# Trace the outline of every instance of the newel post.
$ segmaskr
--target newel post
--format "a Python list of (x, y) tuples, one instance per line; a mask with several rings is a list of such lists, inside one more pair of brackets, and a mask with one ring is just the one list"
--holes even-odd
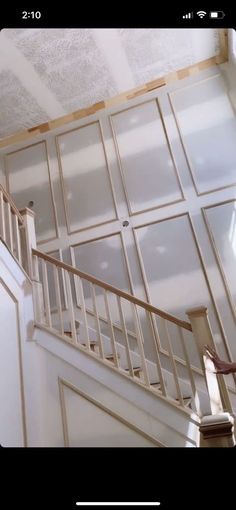
[(37, 245), (36, 241), (35, 224), (35, 212), (28, 208), (25, 208), (20, 211), (21, 216), (23, 217), (24, 225), (23, 233), (24, 237), (22, 249), (23, 253), (23, 261), (24, 267), (32, 280), (34, 276), (33, 269), (33, 265), (32, 248), (36, 249)]
[(35, 227), (35, 212), (28, 208), (25, 208), (19, 212), (22, 216), (24, 221), (24, 227), (22, 233), (24, 237), (22, 247), (23, 266), (26, 270), (32, 282), (33, 288), (33, 294), (35, 317), (36, 321), (41, 321), (44, 316), (44, 308), (42, 284), (39, 280), (38, 268), (38, 264), (36, 258), (32, 254), (32, 250), (37, 248), (36, 236)]
[(206, 307), (200, 307), (191, 309), (186, 312), (190, 320), (195, 341), (197, 346), (208, 391), (211, 414), (202, 417), (199, 429), (201, 434), (200, 446), (205, 447), (211, 447), (234, 446), (235, 442), (234, 435), (234, 420), (230, 413), (232, 409), (226, 385), (223, 376), (216, 376), (213, 362), (205, 355), (204, 346), (207, 345), (215, 349), (214, 340), (208, 316), (208, 312)]

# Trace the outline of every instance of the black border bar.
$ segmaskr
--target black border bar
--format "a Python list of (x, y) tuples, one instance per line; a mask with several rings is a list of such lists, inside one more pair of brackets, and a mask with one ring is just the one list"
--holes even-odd
[[(5, 4), (4, 9), (0, 9), (0, 29), (7, 28), (218, 28), (236, 28), (236, 6), (227, 7), (223, 3), (211, 4), (210, 7), (202, 2), (193, 6), (189, 2), (187, 7), (181, 6), (172, 6), (170, 1), (162, 6), (159, 1), (155, 4), (148, 4), (146, 7), (141, 4), (133, 5), (129, 7), (127, 3), (123, 5), (119, 2), (111, 2), (107, 6), (101, 2), (97, 3), (93, 2), (89, 4), (84, 2), (59, 2), (56, 4), (50, 4), (46, 7), (41, 7), (39, 2), (36, 6), (26, 4), (16, 7)], [(210, 12), (221, 12), (220, 18), (211, 19)], [(201, 18), (196, 13), (202, 10), (208, 14)], [(189, 19), (182, 16), (193, 13), (193, 17)]]

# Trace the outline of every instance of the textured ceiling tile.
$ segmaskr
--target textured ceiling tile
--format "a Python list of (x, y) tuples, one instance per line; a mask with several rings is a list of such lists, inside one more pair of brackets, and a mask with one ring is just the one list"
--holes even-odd
[[(165, 29), (161, 30), (157, 29), (131, 29), (133, 30), (120, 29), (119, 33), (128, 58), (129, 63), (135, 78), (136, 86), (182, 68), (190, 66), (198, 61), (196, 56), (193, 39), (194, 31), (190, 30)], [(214, 49), (209, 56), (217, 53), (219, 49), (218, 41), (215, 37), (215, 33), (212, 29), (209, 33), (210, 39), (214, 39)]]
[[(36, 30), (19, 30), (7, 31), (6, 35), (13, 40), (17, 47), (30, 62), (43, 81), (61, 103), (69, 114), (68, 105), (72, 102), (78, 109), (83, 106), (87, 106), (100, 100), (116, 95), (118, 92), (115, 86), (112, 76), (100, 50), (96, 45), (92, 35), (92, 31), (87, 29), (47, 29), (35, 31)], [(87, 95), (90, 102), (85, 103)], [(83, 99), (80, 102), (80, 95)]]
[[(118, 89), (117, 78), (122, 77), (122, 73), (128, 75), (134, 87), (156, 79), (169, 73), (189, 66), (219, 53), (219, 36), (217, 30), (175, 29), (171, 30), (155, 29), (123, 29), (102, 31), (90, 29), (6, 29), (2, 31), (5, 39), (5, 60), (0, 58), (0, 136), (6, 136), (29, 127), (34, 127), (49, 120), (53, 100), (55, 100), (54, 108), (69, 113), (115, 96), (123, 90)], [(22, 58), (22, 66), (28, 69), (23, 78), (13, 58)], [(10, 47), (13, 56), (10, 64), (8, 56)]]
[(21, 83), (11, 71), (7, 70), (3, 70), (0, 74), (0, 137), (6, 136), (21, 130), (26, 129), (45, 122), (49, 120), (47, 114), (42, 110), (34, 99), (22, 85)]

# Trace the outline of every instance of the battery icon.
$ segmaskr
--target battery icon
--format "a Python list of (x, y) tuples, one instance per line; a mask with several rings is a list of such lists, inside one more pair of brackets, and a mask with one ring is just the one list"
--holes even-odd
[(222, 11), (214, 11), (210, 12), (210, 18), (219, 19), (223, 19), (225, 17), (225, 13)]

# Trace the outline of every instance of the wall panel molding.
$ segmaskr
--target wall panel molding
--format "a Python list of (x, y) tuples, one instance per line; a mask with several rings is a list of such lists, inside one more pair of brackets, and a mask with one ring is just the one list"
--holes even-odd
[(68, 421), (66, 407), (66, 403), (64, 391), (64, 388), (67, 388), (74, 392), (106, 413), (127, 427), (146, 439), (153, 443), (153, 446), (159, 447), (163, 447), (165, 446), (154, 437), (148, 434), (131, 423), (124, 418), (119, 414), (110, 409), (106, 406), (100, 401), (89, 395), (78, 388), (72, 384), (68, 381), (59, 377), (58, 379), (58, 383), (60, 399), (62, 421), (64, 441), (64, 446), (69, 448), (69, 438)]
[[(152, 221), (134, 228), (134, 232), (135, 242), (139, 259), (140, 266), (143, 277), (144, 284), (147, 296), (147, 299), (149, 303), (158, 306), (152, 301), (149, 288), (148, 281), (145, 269), (144, 261), (142, 255), (139, 242), (137, 235), (137, 230), (145, 226), (147, 226), (161, 223), (178, 218), (187, 217), (189, 226), (196, 252), (202, 272), (213, 308), (217, 323), (229, 358), (232, 362), (232, 356), (227, 337), (220, 315), (217, 303), (213, 294), (210, 283), (208, 277), (206, 267), (202, 253), (202, 251), (199, 243), (197, 237), (192, 219), (192, 218), (189, 212), (185, 212), (174, 216), (169, 216), (156, 221)], [(159, 347), (162, 353), (168, 355), (168, 353), (159, 342)], [(177, 356), (175, 356), (176, 360), (184, 365), (186, 363)], [(157, 327), (154, 325), (155, 329)]]
[(8, 158), (12, 155), (17, 154), (24, 151), (34, 147), (42, 145), (44, 149), (45, 157), (45, 161), (47, 168), (48, 181), (49, 187), (49, 191), (51, 203), (53, 216), (53, 221), (55, 232), (55, 236), (51, 236), (51, 237), (39, 240), (38, 243), (39, 245), (59, 238), (59, 230), (57, 218), (56, 207), (55, 203), (53, 190), (52, 181), (50, 173), (50, 168), (48, 152), (47, 145), (47, 140), (43, 140), (38, 142), (25, 146), (14, 151), (9, 152), (4, 155), (4, 164), (6, 180), (6, 184), (8, 193), (11, 193), (9, 175), (9, 169)]
[[(177, 94), (189, 89), (195, 88), (195, 89), (205, 83), (218, 79), (222, 80), (221, 74), (219, 73), (212, 76), (205, 78), (194, 83), (193, 84), (189, 84), (180, 89), (177, 89), (173, 91), (168, 93), (169, 100), (174, 117), (183, 149), (191, 177), (195, 191), (198, 196), (206, 195), (225, 189), (236, 186), (236, 182), (233, 178), (233, 181), (226, 184), (219, 185), (215, 187), (214, 185), (205, 190), (201, 191), (199, 185), (197, 181), (197, 177), (196, 173), (190, 152), (190, 150), (185, 140), (186, 136), (183, 132), (183, 128), (181, 127), (181, 123), (178, 117), (178, 112), (176, 109), (174, 102), (174, 98)], [(228, 92), (225, 88), (224, 90), (225, 94), (226, 95), (233, 114), (235, 113), (234, 107)], [(224, 105), (221, 105), (222, 110), (224, 109)], [(222, 91), (224, 85), (222, 81)], [(214, 164), (211, 165), (214, 166)]]
[[(120, 173), (127, 202), (129, 214), (131, 216), (139, 214), (177, 203), (182, 201), (185, 199), (184, 194), (179, 175), (175, 158), (173, 152), (170, 139), (167, 131), (158, 98), (154, 98), (132, 106), (128, 107), (124, 107), (109, 116), (110, 123), (114, 141)], [(157, 110), (157, 121), (159, 116), (164, 138), (166, 142), (166, 146), (168, 150), (173, 166), (173, 175), (175, 176), (177, 184), (180, 194), (180, 198), (176, 198), (175, 200), (166, 201), (166, 202), (142, 209), (136, 211), (132, 210), (132, 206), (130, 200), (129, 195), (124, 168), (122, 161), (122, 157), (120, 149), (117, 135), (113, 119), (117, 116), (128, 111), (138, 109), (143, 106), (151, 104), (151, 103), (155, 103)], [(156, 164), (156, 169), (157, 185), (158, 187), (158, 164)]]
[(14, 295), (11, 290), (0, 276), (0, 286), (2, 286), (14, 304), (15, 306), (16, 317), (17, 331), (17, 352), (18, 356), (19, 376), (20, 403), (21, 411), (21, 416), (22, 430), (24, 447), (27, 447), (28, 440), (27, 438), (26, 415), (25, 405), (24, 384), (23, 369), (22, 354), (21, 341), (22, 343), (20, 322), (19, 305), (18, 299)]
[[(93, 122), (87, 123), (67, 131), (62, 132), (55, 137), (56, 146), (58, 162), (62, 190), (64, 207), (66, 220), (67, 231), (69, 235), (72, 234), (104, 225), (113, 221), (115, 222), (118, 218), (117, 205), (113, 182), (107, 155), (103, 133), (100, 120), (98, 119)], [(74, 133), (80, 130), (88, 128), (90, 126), (98, 126), (98, 132), (100, 136), (101, 141), (101, 145), (104, 157), (106, 172), (108, 179), (108, 184), (110, 188), (111, 196), (112, 200), (112, 204), (114, 208), (114, 216), (104, 221), (92, 223), (92, 224), (79, 228), (72, 229), (70, 223), (68, 202), (66, 198), (66, 190), (65, 175), (63, 169), (62, 154), (61, 154), (59, 141), (60, 137)]]
[(229, 199), (231, 200), (221, 201), (202, 208), (202, 212), (207, 231), (209, 238), (215, 257), (218, 268), (222, 277), (223, 282), (225, 289), (226, 294), (232, 313), (235, 323), (236, 321), (236, 304), (231, 291), (228, 278), (225, 271), (220, 253), (218, 249), (216, 241), (209, 221), (207, 217), (207, 211), (214, 208), (222, 206), (226, 204), (233, 203), (236, 205), (236, 199)]

